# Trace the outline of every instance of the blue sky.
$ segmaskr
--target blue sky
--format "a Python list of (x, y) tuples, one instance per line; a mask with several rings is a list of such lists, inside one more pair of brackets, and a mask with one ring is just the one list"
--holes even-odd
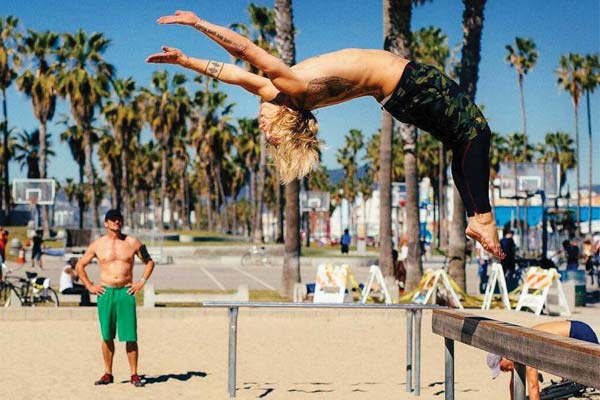
[[(538, 63), (525, 79), (524, 85), (528, 130), (531, 142), (539, 142), (547, 132), (560, 130), (574, 134), (574, 116), (570, 97), (557, 87), (555, 70), (561, 55), (570, 52), (586, 54), (600, 52), (600, 1), (594, 0), (487, 0), (482, 43), (482, 56), (476, 102), (483, 105), (492, 130), (506, 135), (520, 130), (521, 120), (516, 73), (504, 60), (506, 54), (505, 45), (513, 42), (516, 36), (532, 38), (536, 42), (539, 53)], [(119, 78), (132, 76), (139, 85), (148, 85), (153, 71), (162, 66), (144, 63), (146, 56), (159, 50), (163, 44), (179, 47), (189, 55), (229, 62), (230, 58), (220, 47), (193, 29), (179, 26), (159, 26), (155, 24), (156, 18), (179, 9), (192, 11), (212, 22), (225, 25), (235, 22), (248, 22), (247, 8), (251, 0), (210, 1), (110, 0), (96, 1), (0, 0), (0, 16), (13, 15), (19, 18), (23, 27), (41, 31), (49, 29), (58, 32), (73, 32), (80, 28), (88, 32), (101, 31), (113, 42), (104, 57), (116, 67)], [(296, 38), (297, 62), (312, 56), (348, 47), (382, 48), (382, 6), (380, 0), (294, 0), (294, 22), (298, 33)], [(363, 98), (317, 111), (322, 137), (325, 141), (324, 162), (328, 168), (336, 168), (335, 151), (343, 145), (343, 137), (351, 129), (360, 129), (368, 137), (378, 130), (381, 122), (381, 110), (373, 98)], [(413, 10), (412, 30), (432, 25), (441, 28), (448, 36), (451, 47), (462, 41), (462, 2), (458, 0), (435, 0)], [(8, 92), (9, 126), (30, 131), (38, 127), (29, 100), (12, 88)], [(67, 147), (57, 140), (62, 128), (51, 123), (48, 130), (53, 136), (53, 146), (57, 155), (50, 160), (49, 175), (62, 181), (67, 177), (75, 177), (76, 169)], [(241, 89), (221, 85), (236, 105), (234, 114), (239, 117), (257, 116), (258, 100)], [(600, 89), (592, 96), (594, 169), (600, 171)], [(587, 183), (588, 147), (588, 130), (584, 107), (580, 107), (581, 158), (582, 180)], [(25, 175), (16, 164), (11, 164), (11, 177), (21, 177)], [(176, 66), (166, 66), (170, 73), (184, 71)], [(256, 4), (272, 6), (273, 1), (255, 0)], [(58, 112), (69, 113), (64, 102), (59, 105)], [(600, 183), (600, 172), (593, 177), (596, 184)], [(142, 139), (149, 140), (150, 132), (145, 132)], [(190, 91), (200, 89), (191, 82)], [(574, 186), (574, 178), (569, 176), (570, 184)]]

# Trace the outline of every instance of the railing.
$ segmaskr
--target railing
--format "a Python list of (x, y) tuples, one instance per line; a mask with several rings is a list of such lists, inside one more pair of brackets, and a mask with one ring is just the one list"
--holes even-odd
[(501, 356), (514, 361), (515, 365), (513, 395), (515, 400), (526, 400), (526, 383), (525, 366), (529, 366), (600, 390), (600, 345), (563, 337), (458, 311), (446, 309), (433, 310), (432, 331), (445, 338), (445, 400), (454, 400), (454, 341), (458, 341)]
[[(310, 309), (363, 309), (406, 310), (407, 314), (407, 344), (406, 367), (407, 384), (406, 391), (411, 392), (418, 396), (420, 395), (420, 368), (421, 346), (421, 325), (423, 309), (439, 309), (438, 305), (400, 304), (385, 305), (381, 304), (366, 304), (354, 303), (332, 304), (298, 303), (270, 302), (204, 302), (203, 307), (216, 307), (227, 308), (229, 312), (229, 339), (228, 362), (228, 391), (230, 397), (236, 397), (236, 374), (237, 352), (237, 321), (239, 308), (245, 307), (252, 308), (287, 308)], [(412, 383), (412, 378), (413, 362), (414, 364), (414, 387)], [(413, 358), (413, 330), (415, 351)]]

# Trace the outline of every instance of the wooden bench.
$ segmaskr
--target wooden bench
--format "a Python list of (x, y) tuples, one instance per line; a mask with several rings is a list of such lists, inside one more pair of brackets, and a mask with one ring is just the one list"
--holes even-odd
[(600, 389), (600, 345), (563, 337), (508, 323), (453, 310), (437, 309), (433, 311), (432, 328), (433, 332), (445, 338), (446, 356), (446, 400), (454, 398), (454, 341), (458, 341), (485, 351), (500, 355), (515, 362), (514, 387), (514, 400), (525, 400), (525, 366), (529, 366), (573, 381), (586, 386)]
[(180, 304), (185, 303), (200, 304), (207, 301), (240, 301), (245, 302), (249, 301), (249, 293), (248, 286), (243, 284), (238, 286), (237, 292), (233, 294), (208, 294), (186, 293), (166, 293), (156, 294), (153, 283), (146, 283), (144, 290), (144, 307), (153, 307), (157, 304)]
[[(59, 292), (57, 292), (58, 299), (60, 304), (67, 302), (70, 303), (79, 303), (81, 299), (81, 295), (79, 294), (63, 294)], [(90, 294), (90, 300), (93, 304), (97, 302), (97, 295), (93, 294)]]

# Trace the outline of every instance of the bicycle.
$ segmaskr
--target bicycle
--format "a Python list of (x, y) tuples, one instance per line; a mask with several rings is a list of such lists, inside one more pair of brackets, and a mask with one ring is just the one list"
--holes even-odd
[(241, 257), (241, 267), (256, 266), (263, 266), (268, 267), (272, 266), (271, 256), (266, 252), (265, 246), (257, 247), (259, 246), (253, 246)]
[(11, 306), (13, 301), (18, 301), (20, 306), (30, 306), (35, 307), (36, 305), (47, 304), (50, 306), (58, 307), (60, 304), (56, 291), (50, 287), (50, 278), (38, 277), (36, 272), (27, 272), (26, 273), (27, 278), (10, 275), (5, 276), (0, 285), (0, 302), (3, 302), (5, 308)]

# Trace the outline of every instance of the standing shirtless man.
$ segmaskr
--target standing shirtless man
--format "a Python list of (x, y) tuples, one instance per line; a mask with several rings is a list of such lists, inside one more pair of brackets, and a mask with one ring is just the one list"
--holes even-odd
[[(142, 387), (143, 383), (137, 373), (138, 353), (136, 307), (135, 295), (143, 286), (152, 273), (154, 266), (154, 262), (150, 257), (146, 248), (138, 239), (122, 233), (123, 216), (119, 210), (111, 209), (106, 213), (104, 225), (107, 230), (106, 234), (90, 244), (85, 253), (76, 266), (77, 272), (88, 291), (99, 296), (97, 301), (98, 313), (102, 337), (102, 351), (105, 367), (105, 374), (94, 384), (103, 385), (113, 383), (112, 366), (115, 348), (114, 339), (117, 332), (121, 342), (126, 342), (126, 350), (131, 372), (131, 384), (137, 387)], [(95, 284), (91, 282), (85, 270), (86, 266), (95, 258), (97, 259), (100, 275), (99, 283)], [(138, 281), (133, 283), (133, 274), (134, 258), (136, 254), (145, 264), (144, 276)]]
[(452, 172), (455, 183), (467, 210), (469, 223), (465, 233), (482, 244), (485, 249), (498, 257), (503, 258), (489, 199), (489, 149), (491, 132), (483, 115), (467, 94), (460, 91), (457, 84), (435, 68), (413, 62), (383, 50), (363, 49), (347, 49), (311, 58), (289, 67), (283, 61), (256, 45), (247, 38), (229, 29), (209, 22), (188, 11), (176, 11), (174, 15), (163, 16), (156, 21), (160, 24), (177, 24), (190, 26), (201, 32), (221, 46), (232, 55), (253, 65), (266, 74), (267, 78), (251, 73), (231, 64), (187, 57), (180, 49), (162, 46), (163, 52), (149, 56), (147, 62), (176, 64), (227, 83), (240, 86), (262, 99), (259, 123), (261, 130), (265, 133), (273, 161), (284, 184), (309, 173), (318, 159), (319, 141), (316, 136), (318, 125), (312, 110), (365, 96), (372, 96), (399, 121), (411, 124), (430, 133), (453, 150)]

